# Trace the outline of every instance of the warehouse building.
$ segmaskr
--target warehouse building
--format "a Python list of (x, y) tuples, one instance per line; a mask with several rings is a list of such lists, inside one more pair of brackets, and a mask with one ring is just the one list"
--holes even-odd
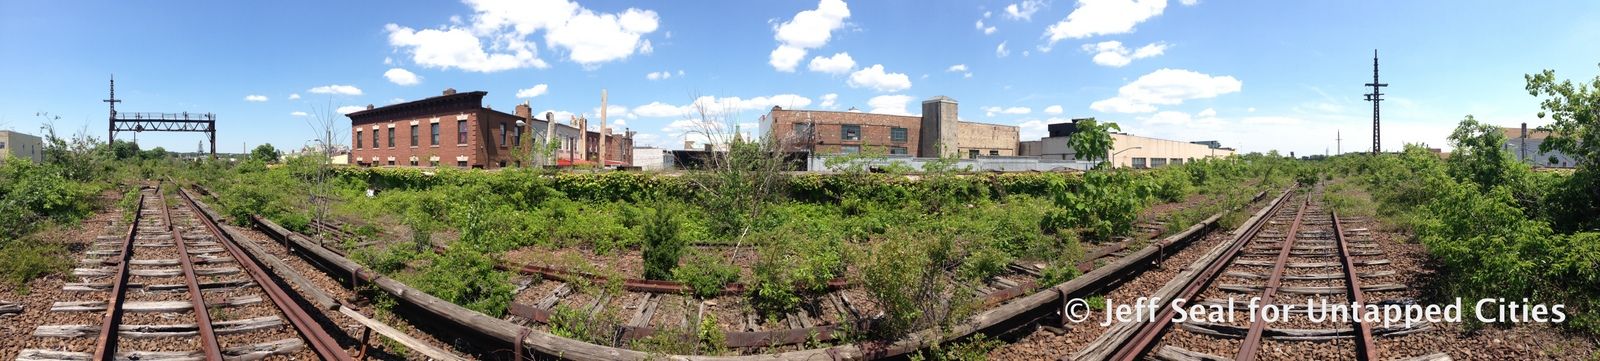
[(1018, 156), (1019, 132), (1017, 126), (960, 121), (958, 114), (958, 103), (949, 97), (937, 96), (923, 102), (921, 116), (868, 113), (856, 111), (790, 110), (775, 106), (761, 124), (761, 132), (773, 134), (786, 150), (821, 155), (857, 153), (866, 150), (880, 150), (885, 154), (931, 158), (943, 156), (955, 156), (963, 158), (976, 158), (982, 156)]
[(15, 158), (28, 159), (35, 163), (39, 163), (43, 161), (43, 143), (39, 137), (11, 131), (6, 131), (0, 130), (0, 162)]
[[(618, 135), (605, 126), (591, 130), (586, 118), (573, 117), (569, 123), (556, 122), (552, 113), (546, 113), (543, 120), (535, 118), (527, 104), (518, 105), (513, 115), (481, 105), (485, 91), (461, 92), (446, 88), (442, 95), (383, 107), (368, 105), (367, 109), (347, 114), (351, 121), (351, 163), (364, 166), (450, 167), (491, 169), (511, 166), (601, 164), (608, 166), (625, 166), (631, 164), (634, 132), (625, 130)], [(549, 160), (537, 149), (552, 143), (558, 145)]]
[(1527, 164), (1538, 167), (1548, 167), (1569, 168), (1576, 167), (1576, 160), (1571, 156), (1559, 151), (1541, 152), (1539, 146), (1552, 134), (1548, 131), (1542, 131), (1528, 128), (1527, 123), (1522, 123), (1520, 128), (1501, 127), (1501, 130), (1507, 139), (1502, 148), (1511, 152), (1516, 159)]
[[(1145, 137), (1122, 133), (1112, 133), (1113, 143), (1109, 161), (1114, 167), (1154, 168), (1191, 162), (1197, 159), (1225, 157), (1235, 154), (1235, 149), (1223, 147), (1216, 141), (1179, 141)], [(1021, 142), (1022, 155), (1038, 157), (1049, 160), (1087, 160), (1077, 158), (1074, 150), (1067, 143), (1068, 137), (1077, 130), (1077, 122), (1085, 119), (1075, 119), (1071, 122), (1047, 125), (1048, 135), (1040, 140)]]

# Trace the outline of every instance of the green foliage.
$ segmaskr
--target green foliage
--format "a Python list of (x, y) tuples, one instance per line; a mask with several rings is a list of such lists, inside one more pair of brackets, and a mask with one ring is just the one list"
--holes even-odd
[(506, 273), (495, 269), (495, 262), (491, 257), (458, 244), (447, 248), (442, 254), (435, 255), (429, 254), (430, 262), (412, 274), (399, 277), (408, 284), (433, 296), (497, 318), (504, 313), (512, 299), (512, 286)]
[(695, 252), (690, 254), (687, 262), (672, 270), (672, 279), (687, 285), (692, 289), (695, 296), (702, 298), (711, 298), (719, 295), (726, 285), (738, 280), (739, 270), (736, 266), (717, 256), (702, 252)]
[(0, 164), (0, 240), (14, 240), (30, 232), (45, 221), (67, 223), (76, 222), (89, 214), (94, 208), (94, 195), (98, 193), (99, 187), (91, 184), (70, 181), (62, 175), (62, 169), (51, 164), (36, 164), (25, 158), (11, 158)]
[(1087, 160), (1109, 160), (1109, 152), (1113, 148), (1115, 139), (1110, 136), (1111, 130), (1121, 130), (1119, 125), (1113, 122), (1100, 123), (1092, 118), (1073, 121), (1077, 129), (1068, 138), (1068, 146), (1073, 149), (1078, 159)]
[(0, 285), (4, 285), (17, 290), (20, 295), (28, 293), (27, 283), (32, 280), (46, 275), (64, 272), (71, 265), (67, 249), (59, 243), (48, 242), (37, 240), (16, 240), (18, 241), (0, 242)]
[(828, 281), (841, 276), (844, 269), (844, 256), (842, 244), (837, 238), (815, 239), (804, 237), (804, 232), (789, 226), (757, 231), (749, 236), (760, 247), (758, 260), (753, 269), (753, 279), (750, 285), (750, 295), (754, 308), (768, 314), (779, 314), (793, 311), (800, 303), (802, 295), (812, 294), (825, 290)]
[(1184, 200), (1185, 197), (1193, 191), (1194, 182), (1191, 178), (1191, 173), (1185, 169), (1175, 167), (1159, 169), (1151, 172), (1153, 194), (1160, 200), (1166, 202), (1178, 202)]
[(251, 151), (249, 159), (255, 161), (266, 163), (277, 163), (282, 154), (270, 144), (262, 144)]
[(990, 352), (1004, 345), (1005, 341), (998, 339), (992, 339), (982, 333), (978, 333), (962, 341), (936, 345), (929, 350), (919, 352), (910, 356), (912, 361), (973, 361), (986, 360)]
[(678, 266), (682, 251), (686, 244), (679, 236), (679, 227), (676, 218), (668, 208), (658, 207), (644, 226), (644, 246), (643, 253), (645, 278), (653, 280), (665, 280), (671, 278), (673, 269)]
[(1135, 177), (1127, 169), (1101, 172), (1089, 172), (1084, 175), (1084, 181), (1076, 191), (1063, 190), (1056, 194), (1056, 203), (1059, 208), (1051, 211), (1041, 222), (1041, 228), (1046, 230), (1079, 229), (1084, 238), (1098, 242), (1129, 234), (1149, 188), (1146, 181)]

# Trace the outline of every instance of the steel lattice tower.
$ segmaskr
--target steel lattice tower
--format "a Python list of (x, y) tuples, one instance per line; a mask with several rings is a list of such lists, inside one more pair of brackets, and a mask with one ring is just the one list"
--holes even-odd
[(1365, 95), (1367, 101), (1371, 101), (1373, 106), (1373, 127), (1372, 134), (1373, 138), (1372, 153), (1376, 155), (1381, 152), (1380, 135), (1380, 102), (1383, 101), (1380, 88), (1389, 86), (1387, 84), (1379, 82), (1378, 61), (1378, 54), (1375, 48), (1373, 63), (1373, 81), (1364, 85), (1372, 88), (1372, 92)]

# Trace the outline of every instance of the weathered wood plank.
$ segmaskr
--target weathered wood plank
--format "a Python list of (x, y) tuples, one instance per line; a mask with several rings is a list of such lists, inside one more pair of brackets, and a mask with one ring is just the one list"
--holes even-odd
[(411, 350), (422, 354), (434, 360), (449, 361), (466, 361), (467, 359), (441, 349), (436, 348), (428, 344), (386, 324), (369, 318), (351, 309), (344, 307), (339, 307), (339, 312), (355, 320), (362, 325), (402, 344)]
[(1153, 355), (1155, 359), (1166, 361), (1229, 361), (1233, 359), (1189, 350), (1169, 345), (1163, 347)]

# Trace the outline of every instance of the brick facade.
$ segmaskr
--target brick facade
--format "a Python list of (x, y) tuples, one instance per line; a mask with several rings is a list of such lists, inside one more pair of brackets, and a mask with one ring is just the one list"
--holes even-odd
[[(944, 147), (946, 155), (968, 156), (967, 150), (979, 150), (982, 156), (997, 155), (1016, 156), (1020, 130), (1015, 126), (957, 121), (957, 107), (955, 101), (946, 97), (935, 97), (923, 103), (924, 114), (919, 116), (881, 114), (849, 111), (786, 110), (776, 106), (772, 109), (763, 125), (788, 151), (810, 151), (816, 154), (837, 154), (852, 151), (873, 150), (888, 154), (901, 154), (920, 157), (939, 157), (937, 147)], [(857, 139), (845, 139), (847, 125), (860, 130)], [(894, 137), (895, 129), (903, 129), (904, 139)], [(956, 146), (944, 146), (953, 142)]]
[[(448, 89), (443, 95), (410, 102), (358, 111), (347, 115), (351, 120), (351, 163), (363, 166), (407, 166), (477, 168), (490, 169), (521, 165), (533, 159), (531, 146), (542, 140), (547, 121), (532, 118), (525, 105), (518, 107), (518, 116), (482, 107), (482, 98), (488, 93), (481, 91), (459, 93)], [(563, 150), (556, 151), (558, 158), (568, 160), (557, 164), (572, 164), (571, 159), (578, 156), (570, 144), (563, 144)], [(632, 142), (630, 133), (610, 135), (609, 144), (625, 145), (631, 150)], [(629, 160), (609, 163), (615, 165), (627, 165), (632, 154), (613, 151), (607, 158)], [(524, 129), (516, 124), (519, 118), (531, 127)], [(598, 139), (599, 132), (585, 132), (593, 139)], [(596, 151), (584, 159), (591, 161), (597, 158)], [(561, 129), (575, 136), (578, 131)], [(435, 124), (438, 128), (437, 138), (433, 133)], [(559, 123), (557, 127), (574, 128)]]

